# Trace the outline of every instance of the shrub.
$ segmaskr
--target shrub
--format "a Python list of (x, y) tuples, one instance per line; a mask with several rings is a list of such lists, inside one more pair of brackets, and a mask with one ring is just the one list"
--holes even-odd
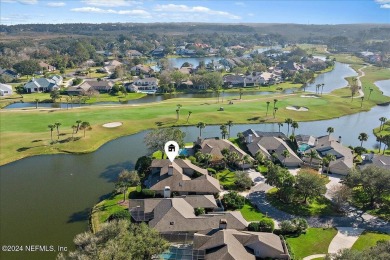
[(126, 208), (125, 210), (118, 211), (113, 213), (114, 214), (111, 214), (107, 220), (109, 222), (114, 220), (125, 219), (130, 219), (131, 217), (129, 212)]
[(253, 231), (258, 232), (260, 228), (259, 227), (259, 222), (251, 222), (248, 226), (248, 230), (251, 231)]
[(195, 157), (193, 156), (189, 156), (188, 158), (191, 162), (191, 163), (196, 165), (197, 163), (197, 161)]
[(142, 193), (145, 198), (154, 198), (156, 196), (155, 191), (148, 189), (144, 189), (143, 188)]
[(80, 84), (83, 80), (80, 78), (76, 78), (72, 81), (72, 85), (75, 86)]
[(253, 183), (251, 178), (250, 178), (248, 173), (241, 171), (237, 171), (235, 174), (236, 179), (235, 184), (237, 188), (237, 190), (242, 191), (251, 188), (252, 184)]
[(296, 229), (295, 228), (295, 227), (291, 221), (287, 220), (283, 221), (282, 221), (279, 226), (280, 226), (280, 229), (283, 234), (285, 234), (294, 233)]
[(259, 221), (259, 231), (262, 232), (273, 232), (274, 230), (274, 221), (271, 219), (263, 219)]
[(217, 171), (215, 169), (211, 168), (207, 168), (207, 169), (209, 173), (209, 174), (214, 175), (216, 175)]
[(205, 214), (205, 209), (203, 208), (195, 208), (195, 215), (198, 216), (204, 214)]
[(236, 192), (230, 192), (226, 194), (225, 194), (222, 200), (222, 203), (226, 210), (232, 210), (241, 209), (245, 203), (245, 197), (242, 196)]
[(307, 219), (301, 218), (296, 218), (292, 220), (292, 224), (293, 224), (295, 228), (295, 232), (297, 232), (299, 234), (303, 232), (306, 232), (307, 227), (308, 229), (308, 224), (306, 220)]

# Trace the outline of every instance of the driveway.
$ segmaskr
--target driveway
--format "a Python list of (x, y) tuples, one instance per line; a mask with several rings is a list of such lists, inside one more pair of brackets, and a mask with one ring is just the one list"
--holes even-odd
[(338, 230), (338, 232), (331, 242), (328, 249), (328, 253), (337, 253), (339, 250), (351, 248), (356, 241), (364, 230), (364, 229), (355, 228), (351, 227), (336, 227)]
[(331, 174), (333, 175), (328, 175), (330, 182), (326, 184), (327, 192), (326, 190), (325, 197), (331, 200), (333, 199), (333, 191), (342, 185), (340, 182), (346, 176), (335, 174)]

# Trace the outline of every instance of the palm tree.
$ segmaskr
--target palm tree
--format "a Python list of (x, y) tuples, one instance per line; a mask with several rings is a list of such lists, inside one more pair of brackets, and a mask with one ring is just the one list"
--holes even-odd
[(328, 127), (327, 130), (328, 135), (330, 136), (330, 134), (334, 132), (334, 128), (332, 127)]
[(205, 163), (207, 168), (209, 165), (209, 164), (212, 160), (212, 158), (213, 158), (211, 154), (204, 154), (203, 156), (203, 160)]
[(321, 84), (316, 84), (316, 94), (319, 94), (319, 89), (321, 86)]
[(280, 128), (283, 127), (283, 123), (279, 122), (278, 124), (279, 130), (280, 133)]
[(199, 128), (200, 132), (200, 138), (202, 135), (201, 136), (202, 133), (202, 129), (206, 127), (206, 124), (204, 122), (200, 122), (197, 124), (197, 128)]
[(273, 102), (273, 106), (275, 109), (275, 106), (278, 100), (276, 99), (274, 99)]
[(250, 164), (252, 162), (249, 156), (249, 155), (246, 154), (246, 155), (241, 158), (242, 164), (242, 169), (244, 169), (244, 165), (246, 164)]
[(183, 106), (181, 104), (177, 104), (177, 108), (176, 111), (177, 117), (176, 121), (180, 120), (179, 119), (179, 114), (180, 108)]
[(358, 137), (359, 141), (361, 141), (361, 148), (363, 143), (363, 142), (368, 140), (368, 135), (367, 134), (363, 132), (364, 133), (360, 133)]
[(55, 127), (56, 126), (51, 124), (49, 125), (48, 126), (49, 130), (50, 128), (51, 134), (51, 139), (53, 142), (53, 139), (52, 134)]
[(307, 85), (305, 82), (302, 86), (303, 90), (303, 92), (305, 92)]
[(72, 140), (74, 136), (74, 134), (75, 134), (77, 129), (77, 125), (72, 125), (71, 129), (72, 127)]
[(80, 125), (82, 121), (81, 120), (77, 120), (76, 122), (77, 124), (77, 128), (76, 133), (78, 133), (79, 128), (80, 130)]
[(295, 133), (295, 130), (300, 127), (299, 126), (298, 122), (294, 121), (293, 121), (291, 125), (293, 130), (292, 131), (292, 135), (296, 134)]
[(242, 98), (243, 92), (242, 88), (239, 89), (240, 101)]
[(336, 160), (336, 156), (332, 154), (326, 154), (324, 158), (323, 159), (323, 165), (327, 167), (327, 175), (330, 171), (330, 164), (331, 162)]
[(220, 126), (221, 134), (222, 139), (225, 139), (227, 134), (228, 134), (227, 127), (226, 125), (222, 125)]
[(265, 102), (267, 103), (267, 107), (266, 116), (268, 115), (269, 105), (270, 105), (270, 101)]
[(274, 114), (273, 112), (274, 119), (276, 117), (276, 113), (278, 109), (277, 107), (274, 107)]
[(67, 107), (67, 111), (69, 107), (69, 97), (66, 97)]
[(378, 143), (379, 141), (379, 154), (381, 151), (381, 145), (383, 141), (383, 135), (378, 135), (377, 140)]
[(387, 118), (385, 117), (381, 117), (379, 118), (380, 124), (380, 130), (379, 128), (380, 131), (383, 130), (384, 125), (387, 120)]
[(90, 129), (90, 123), (85, 121), (83, 122), (82, 122), (80, 126), (82, 130), (83, 128), (84, 132), (84, 138), (86, 135), (86, 130), (89, 129)]
[(374, 89), (372, 88), (369, 89), (370, 92), (369, 93), (368, 100), (370, 100), (370, 97)]
[(63, 125), (62, 124), (58, 122), (57, 122), (54, 124), (57, 130), (57, 135), (59, 140), (59, 126)]
[(292, 125), (293, 121), (291, 118), (287, 118), (286, 120), (285, 118), (285, 122), (288, 126), (287, 137), (289, 134), (289, 128), (291, 123)]
[(361, 99), (361, 108), (363, 106), (364, 96), (362, 96)]
[(383, 135), (382, 141), (385, 145), (383, 149), (383, 150), (382, 154), (384, 155), (386, 148), (386, 146), (388, 150), (390, 146), (390, 135), (385, 135), (384, 137)]
[(230, 130), (233, 125), (233, 121), (229, 120), (226, 125), (228, 126), (228, 135), (230, 139), (231, 130), (230, 132)]
[(190, 116), (192, 113), (192, 111), (190, 111), (189, 110), (187, 119), (186, 123), (188, 123)]
[(313, 149), (311, 149), (309, 154), (308, 155), (309, 159), (310, 157), (310, 166), (312, 166), (312, 163), (313, 159), (319, 158), (317, 151)]
[(38, 104), (40, 100), (39, 99), (35, 99), (36, 105), (36, 110), (38, 108)]
[(321, 95), (322, 97), (323, 89), (325, 84), (323, 82), (321, 85)]
[(283, 161), (283, 165), (285, 166), (285, 162), (286, 158), (288, 158), (290, 156), (290, 152), (288, 150), (284, 150), (282, 153), (283, 159), (284, 157)]

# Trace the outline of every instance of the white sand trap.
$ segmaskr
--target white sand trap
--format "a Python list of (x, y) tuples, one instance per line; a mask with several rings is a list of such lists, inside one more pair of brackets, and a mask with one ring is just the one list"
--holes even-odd
[(308, 98), (320, 98), (318, 96), (314, 95), (302, 95), (299, 97)]
[(286, 109), (291, 110), (303, 112), (310, 110), (306, 107), (294, 106), (289, 106), (287, 107), (286, 108)]
[(103, 124), (103, 127), (108, 128), (113, 128), (118, 127), (122, 125), (122, 122), (113, 122), (109, 123)]

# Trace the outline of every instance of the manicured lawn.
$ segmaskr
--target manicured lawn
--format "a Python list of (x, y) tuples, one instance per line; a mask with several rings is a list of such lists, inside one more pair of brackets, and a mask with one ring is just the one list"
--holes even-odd
[(267, 217), (256, 209), (250, 202), (251, 201), (246, 200), (245, 205), (240, 210), (240, 211), (245, 219), (245, 220), (250, 221), (259, 221), (259, 220), (267, 218)]
[[(126, 203), (124, 206), (117, 204), (122, 201), (123, 201), (123, 195), (121, 192), (120, 194), (116, 194), (111, 196), (111, 197), (100, 202), (93, 207), (92, 211), (91, 222), (92, 230), (95, 231), (99, 230), (99, 225), (105, 222), (109, 217), (109, 216), (118, 211), (124, 210), (124, 209), (128, 208), (128, 199)], [(127, 196), (132, 192), (136, 192), (136, 187), (130, 187), (127, 192)]]
[(331, 215), (339, 215), (329, 200), (324, 197), (318, 198), (310, 201), (310, 204), (304, 204), (300, 202), (293, 202), (289, 204), (286, 204), (280, 201), (277, 197), (277, 188), (273, 188), (267, 192), (267, 198), (270, 203), (277, 208), (288, 213), (300, 216), (308, 216)]
[[(377, 136), (383, 135), (381, 136), (389, 135), (390, 133), (390, 120), (386, 121), (384, 125), (382, 130), (380, 132), (379, 126), (373, 130), (373, 131), (376, 137)], [(378, 124), (380, 125), (380, 123), (378, 120)], [(383, 148), (383, 145), (382, 146)]]
[(304, 257), (315, 254), (327, 254), (329, 245), (334, 236), (337, 234), (337, 230), (333, 228), (329, 229), (317, 228), (309, 228), (306, 233), (301, 235), (297, 237), (292, 237), (286, 236), (286, 240), (294, 254), (296, 259), (301, 259)]
[(236, 188), (235, 184), (236, 176), (235, 178), (235, 173), (227, 169), (217, 173), (217, 178), (222, 186), (227, 190), (233, 190)]
[(389, 234), (381, 233), (377, 233), (365, 231), (359, 236), (358, 240), (353, 244), (352, 250), (353, 249), (361, 251), (362, 251), (365, 249), (376, 245), (376, 243), (380, 240), (390, 240), (390, 236)]

